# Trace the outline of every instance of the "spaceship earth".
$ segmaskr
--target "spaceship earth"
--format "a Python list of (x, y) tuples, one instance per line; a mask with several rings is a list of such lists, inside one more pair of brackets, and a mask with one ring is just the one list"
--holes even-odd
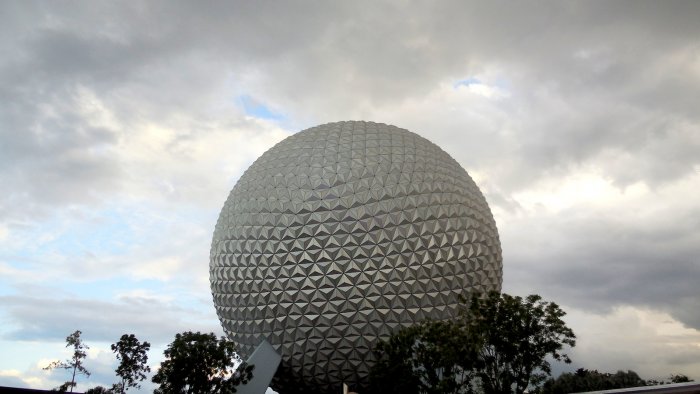
[(280, 393), (317, 393), (340, 392), (343, 382), (360, 391), (365, 385), (374, 359), (372, 347), (397, 329), (425, 319), (447, 319), (457, 315), (462, 294), (500, 290), (502, 281), (501, 247), (494, 219), (483, 195), (465, 170), (442, 149), (419, 135), (391, 125), (360, 121), (346, 121), (315, 126), (286, 138), (259, 157), (242, 176), (228, 196), (215, 227), (210, 256), (210, 280), (215, 308), (225, 332), (237, 345), (240, 353), (247, 357), (264, 338), (282, 355), (282, 363), (271, 386)]

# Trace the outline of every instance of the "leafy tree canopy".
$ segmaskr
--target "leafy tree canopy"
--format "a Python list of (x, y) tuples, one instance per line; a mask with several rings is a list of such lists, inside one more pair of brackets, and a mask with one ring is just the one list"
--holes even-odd
[(81, 337), (82, 331), (78, 330), (66, 337), (66, 347), (73, 347), (73, 355), (70, 359), (63, 361), (58, 360), (51, 363), (43, 369), (45, 370), (60, 369), (72, 370), (71, 380), (64, 383), (53, 390), (63, 392), (68, 391), (72, 392), (74, 387), (77, 385), (75, 381), (76, 374), (80, 375), (81, 374), (89, 377), (90, 373), (83, 365), (83, 361), (87, 355), (86, 351), (90, 347), (82, 342)]
[(540, 296), (533, 295), (523, 298), (493, 292), (485, 295), (476, 295), (466, 303), (463, 314), (455, 321), (427, 322), (398, 331), (387, 341), (381, 343), (374, 349), (378, 360), (370, 375), (372, 391), (390, 393), (468, 393), (477, 389), (486, 394), (522, 393), (530, 386), (539, 386), (552, 371), (547, 357), (569, 363), (570, 359), (562, 350), (565, 345), (575, 347), (575, 335), (562, 319), (565, 314), (556, 303), (543, 301)]
[(647, 385), (658, 385), (678, 383), (683, 383), (694, 382), (694, 380), (683, 374), (671, 374), (665, 379), (657, 380), (655, 379), (647, 380)]
[(670, 374), (669, 379), (670, 383), (681, 383), (694, 382), (694, 380), (693, 379), (689, 379), (688, 376), (681, 374)]
[(602, 373), (595, 370), (589, 370), (582, 368), (573, 373), (564, 373), (555, 379), (550, 379), (543, 385), (542, 394), (557, 394), (607, 390), (622, 388), (645, 386), (646, 382), (635, 372), (630, 370), (626, 371), (618, 371), (615, 373)]
[(393, 335), (388, 341), (379, 343), (375, 350), (378, 359), (376, 367), (371, 371), (370, 382), (371, 391), (378, 393), (467, 393), (471, 391), (471, 382), (475, 366), (477, 350), (464, 327), (452, 322), (427, 321), (418, 325), (406, 328)]
[(218, 339), (214, 333), (205, 334), (198, 332), (187, 332), (176, 334), (175, 339), (164, 352), (165, 359), (157, 373), (153, 376), (152, 381), (161, 385), (155, 390), (155, 394), (179, 394), (234, 393), (237, 385), (247, 383), (252, 376), (253, 366), (249, 366), (242, 363), (236, 371), (234, 365), (242, 361), (236, 354), (233, 342), (223, 337)]
[(94, 387), (89, 389), (85, 391), (85, 394), (111, 394), (113, 393), (112, 389), (109, 389), (102, 386), (96, 386)]
[(111, 349), (116, 355), (119, 364), (115, 371), (117, 375), (122, 380), (113, 386), (113, 392), (124, 394), (130, 387), (140, 388), (140, 382), (146, 378), (146, 374), (150, 372), (150, 367), (147, 365), (148, 357), (147, 353), (150, 348), (150, 343), (145, 341), (142, 343), (132, 334), (128, 335), (124, 334), (117, 343), (111, 345)]
[(572, 362), (562, 350), (565, 345), (575, 347), (575, 335), (562, 319), (566, 314), (556, 303), (544, 301), (539, 295), (531, 295), (525, 298), (492, 292), (483, 297), (474, 295), (463, 317), (463, 324), (481, 340), (479, 359), (484, 365), (477, 371), (484, 394), (522, 393), (530, 386), (539, 386), (551, 372), (551, 366), (547, 357), (567, 363)]

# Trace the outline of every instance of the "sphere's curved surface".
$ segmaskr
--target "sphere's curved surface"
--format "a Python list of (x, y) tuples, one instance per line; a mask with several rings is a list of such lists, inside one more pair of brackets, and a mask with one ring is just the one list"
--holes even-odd
[[(337, 122), (311, 128), (284, 139), (256, 160), (237, 182), (224, 205), (214, 232), (210, 260), (210, 279), (215, 306), (224, 330), (238, 345), (241, 353), (249, 355), (264, 337), (284, 356), (278, 379), (315, 392), (339, 392), (342, 382), (363, 386), (373, 361), (372, 346), (398, 327), (410, 325), (425, 318), (444, 319), (456, 316), (460, 296), (468, 292), (500, 290), (502, 279), (501, 249), (496, 226), (484, 197), (464, 169), (439, 147), (412, 132), (389, 125), (367, 122)], [(272, 386), (284, 393), (292, 387), (277, 380)]]

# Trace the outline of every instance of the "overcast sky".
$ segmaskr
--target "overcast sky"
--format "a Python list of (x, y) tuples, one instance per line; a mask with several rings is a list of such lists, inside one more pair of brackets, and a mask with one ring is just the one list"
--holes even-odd
[(392, 124), (415, 132), (441, 146), (467, 170), (483, 191), (497, 220), (504, 256), (504, 291), (518, 295), (537, 293), (562, 305), (579, 342), (571, 354), (575, 366), (611, 372), (631, 368), (647, 379), (680, 372), (700, 380), (700, 22), (700, 2), (412, 2), (408, 1), (278, 2), (62, 2), (2, 1), (0, 9), (0, 384), (48, 389), (56, 386), (67, 376), (40, 370), (51, 360), (68, 356), (63, 339), (78, 328), (91, 348), (86, 365), (95, 374), (77, 388), (113, 383), (114, 359), (108, 347), (124, 332), (152, 342), (151, 363), (155, 368), (176, 332), (195, 329), (221, 333), (208, 286), (208, 255), (215, 222), (231, 187), (256, 157), (287, 136), (317, 124), (343, 120), (368, 120)]

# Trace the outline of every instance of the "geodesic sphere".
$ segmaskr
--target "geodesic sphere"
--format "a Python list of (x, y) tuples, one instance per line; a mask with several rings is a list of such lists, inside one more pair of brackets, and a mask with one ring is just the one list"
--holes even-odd
[(396, 329), (426, 319), (449, 319), (457, 314), (461, 294), (500, 290), (502, 279), (501, 249), (496, 226), (484, 197), (464, 169), (441, 148), (412, 132), (385, 124), (366, 122), (337, 122), (311, 128), (284, 139), (256, 160), (237, 182), (224, 205), (214, 231), (210, 260), (210, 280), (216, 311), (226, 333), (236, 342), (242, 355), (249, 355), (263, 338), (268, 340), (284, 358), (272, 387), (283, 393), (298, 391), (315, 392), (340, 392), (343, 381), (361, 389), (375, 360), (371, 348)]

